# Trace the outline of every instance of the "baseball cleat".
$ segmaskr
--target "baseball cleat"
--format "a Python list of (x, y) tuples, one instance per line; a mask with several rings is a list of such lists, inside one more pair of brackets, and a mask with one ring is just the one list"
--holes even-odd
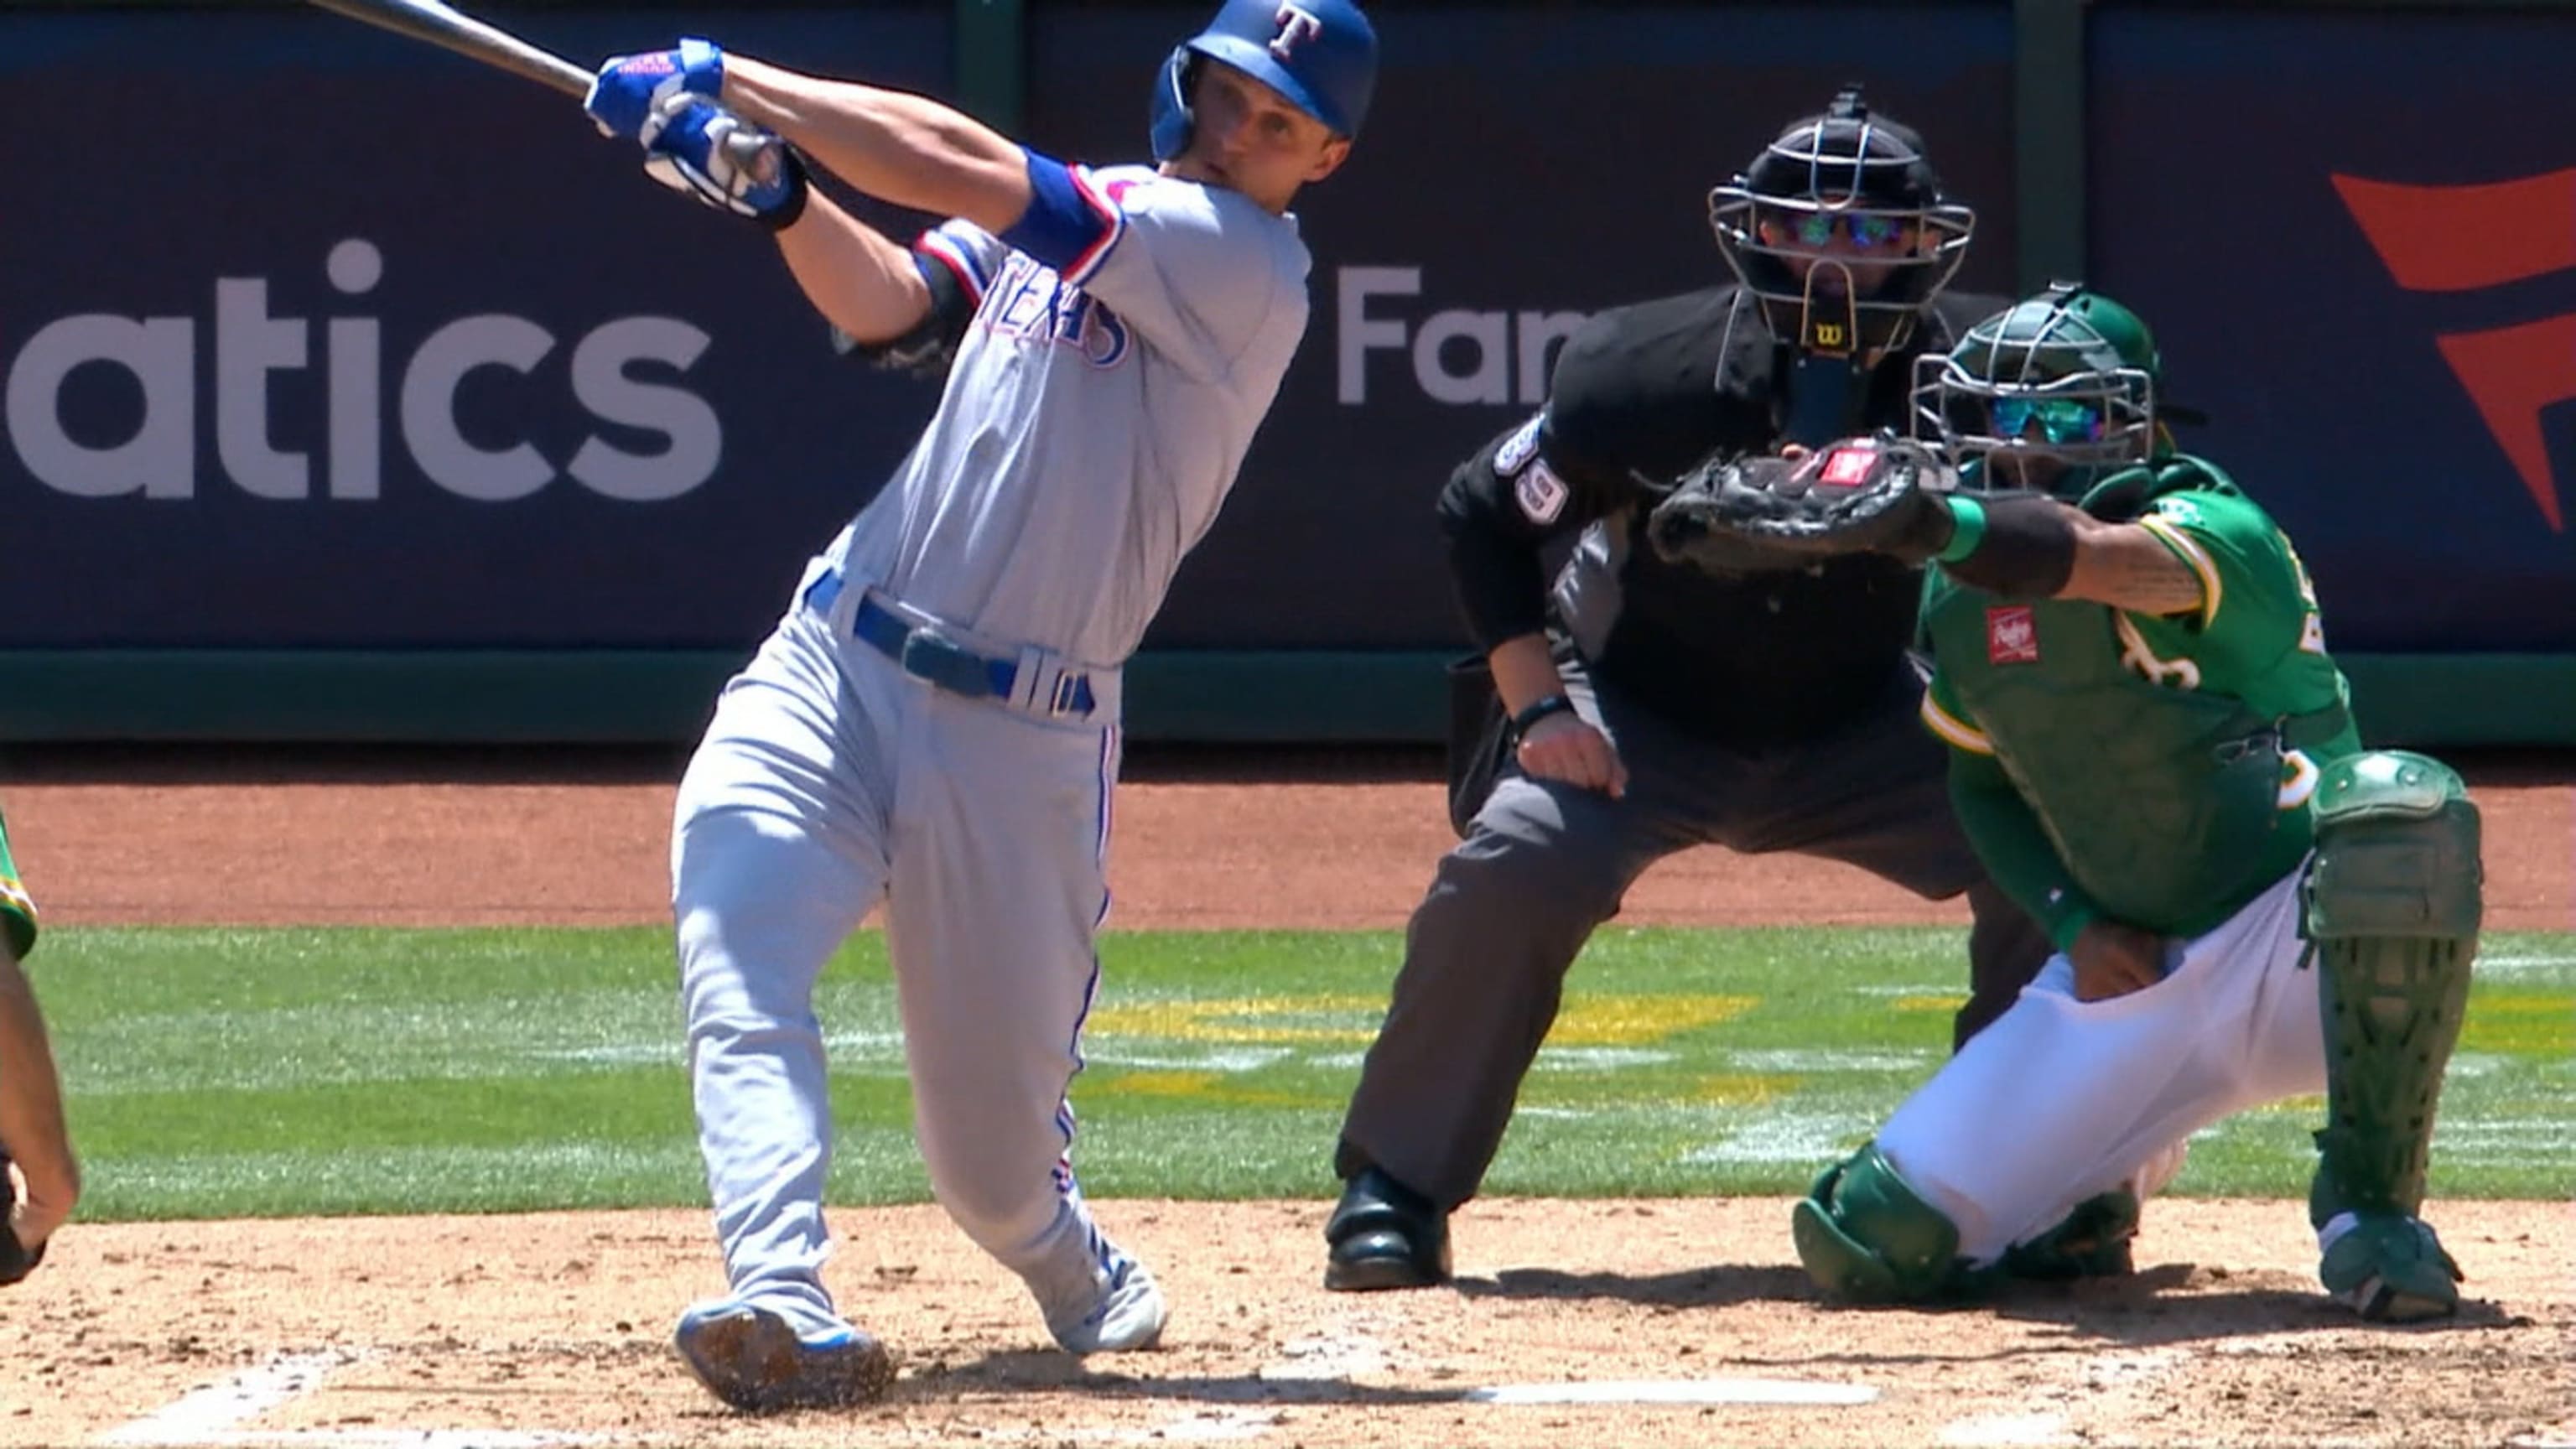
[(2139, 1198), (2124, 1187), (2080, 1201), (2059, 1224), (2031, 1240), (2008, 1249), (2000, 1265), (2009, 1276), (2039, 1281), (2052, 1281), (2125, 1276), (2134, 1272), (2134, 1243), (2142, 1219)]
[(1169, 1315), (1166, 1301), (1146, 1266), (1103, 1240), (1103, 1255), (1080, 1280), (1051, 1293), (1031, 1284), (1051, 1335), (1066, 1352), (1080, 1357), (1094, 1353), (1134, 1351), (1154, 1347)]
[(884, 1396), (897, 1374), (891, 1355), (874, 1336), (846, 1324), (818, 1338), (801, 1338), (782, 1316), (768, 1310), (730, 1300), (696, 1306), (683, 1315), (674, 1333), (674, 1346), (687, 1368), (714, 1396), (735, 1409), (757, 1414), (791, 1409), (845, 1407), (872, 1402)]
[(1333, 1291), (1377, 1291), (1432, 1287), (1451, 1281), (1452, 1271), (1446, 1214), (1378, 1168), (1370, 1167), (1352, 1179), (1325, 1228), (1329, 1252), (1324, 1286)]
[(2400, 1214), (2344, 1215), (2350, 1225), (2331, 1232), (2321, 1259), (2320, 1278), (2330, 1294), (2354, 1309), (2365, 1321), (2407, 1322), (2455, 1315), (2461, 1302), (2457, 1284), (2464, 1276), (2456, 1263), (2441, 1246), (2432, 1228), (2418, 1219)]

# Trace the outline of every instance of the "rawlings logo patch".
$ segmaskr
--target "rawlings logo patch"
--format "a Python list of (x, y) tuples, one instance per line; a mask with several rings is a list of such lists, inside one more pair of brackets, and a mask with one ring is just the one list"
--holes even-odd
[(1544, 413), (1534, 416), (1505, 440), (1498, 449), (1494, 459), (1494, 468), (1499, 475), (1507, 477), (1514, 475), (1536, 454)]
[(1989, 661), (1995, 665), (2040, 663), (2041, 657), (2033, 609), (2028, 606), (2000, 606), (1988, 608), (1987, 615)]
[(1866, 482), (1877, 457), (1875, 449), (1867, 446), (1847, 446), (1836, 450), (1828, 455), (1819, 480), (1823, 484), (1844, 487), (1856, 487)]
[(1531, 465), (1515, 484), (1515, 496), (1521, 510), (1531, 523), (1543, 526), (1554, 523), (1561, 514), (1570, 496), (1570, 488), (1541, 460)]

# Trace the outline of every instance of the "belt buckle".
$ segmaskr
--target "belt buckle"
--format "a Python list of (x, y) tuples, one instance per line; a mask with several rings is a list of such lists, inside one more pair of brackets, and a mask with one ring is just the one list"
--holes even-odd
[(971, 698), (986, 698), (994, 694), (994, 685), (986, 660), (928, 627), (913, 628), (904, 639), (898, 662), (905, 672), (945, 690)]

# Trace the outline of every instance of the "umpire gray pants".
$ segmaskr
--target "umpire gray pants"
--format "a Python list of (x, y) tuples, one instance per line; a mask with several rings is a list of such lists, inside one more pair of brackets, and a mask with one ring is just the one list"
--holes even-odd
[(1617, 746), (1631, 776), (1624, 797), (1506, 771), (1412, 916), (1386, 1019), (1366, 1057), (1336, 1153), (1336, 1172), (1347, 1180), (1372, 1163), (1446, 1210), (1475, 1196), (1512, 1115), (1521, 1083), (1557, 1014), (1566, 974), (1594, 928), (1616, 915), (1628, 887), (1653, 863), (1692, 845), (1715, 844), (1748, 854), (1786, 850), (1854, 864), (1930, 900), (1969, 894), (1972, 997), (1955, 1024), (1958, 1042), (2002, 1012), (2052, 953), (2039, 925), (1987, 881), (1948, 803), (1945, 748), (1917, 719), (1921, 686), (1909, 668), (1862, 719), (1831, 736), (1753, 755), (1725, 751), (1628, 702), (1617, 688), (1568, 677), (1568, 695)]

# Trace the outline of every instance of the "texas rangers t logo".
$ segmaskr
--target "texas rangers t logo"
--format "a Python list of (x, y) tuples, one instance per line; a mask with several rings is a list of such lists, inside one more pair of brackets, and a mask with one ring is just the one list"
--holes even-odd
[(1290, 60), (1295, 47), (1322, 34), (1322, 22), (1314, 13), (1295, 3), (1282, 3), (1274, 15), (1279, 31), (1268, 45), (1269, 52), (1283, 62)]

